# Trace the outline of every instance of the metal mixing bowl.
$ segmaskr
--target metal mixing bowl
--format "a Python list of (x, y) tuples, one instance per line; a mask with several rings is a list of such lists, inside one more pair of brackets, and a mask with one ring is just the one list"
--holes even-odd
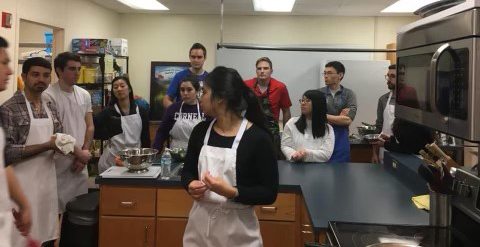
[(145, 172), (149, 170), (147, 168), (151, 166), (155, 158), (155, 156), (158, 152), (158, 150), (150, 148), (129, 148), (121, 151), (118, 154), (124, 166), (133, 172)]
[(380, 138), (380, 134), (366, 134), (368, 135), (364, 135), (364, 139), (366, 139), (368, 141), (374, 141), (379, 139)]
[(358, 126), (357, 129), (358, 129), (358, 133), (362, 136), (364, 136), (370, 134), (374, 134), (376, 130), (376, 126)]

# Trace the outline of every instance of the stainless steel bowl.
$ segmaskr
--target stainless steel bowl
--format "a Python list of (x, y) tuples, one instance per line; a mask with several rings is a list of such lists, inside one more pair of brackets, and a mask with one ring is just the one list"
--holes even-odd
[(134, 172), (144, 172), (148, 171), (148, 167), (150, 167), (155, 158), (155, 156), (158, 152), (158, 150), (150, 148), (129, 148), (119, 152), (118, 155), (119, 155), (123, 165), (131, 171)]
[(364, 139), (368, 140), (369, 141), (374, 141), (379, 139), (380, 138), (380, 134), (366, 134), (368, 135), (364, 135)]
[(361, 136), (364, 136), (370, 134), (374, 134), (376, 130), (376, 127), (374, 126), (359, 126), (358, 128), (357, 126), (358, 132)]

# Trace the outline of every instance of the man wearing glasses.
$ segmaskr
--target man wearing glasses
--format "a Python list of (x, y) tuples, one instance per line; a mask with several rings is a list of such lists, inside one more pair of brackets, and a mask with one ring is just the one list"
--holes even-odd
[(323, 74), (326, 86), (319, 90), (325, 94), (327, 105), (327, 119), (334, 129), (335, 139), (335, 143), (334, 150), (329, 162), (350, 162), (350, 157), (349, 126), (355, 118), (357, 108), (357, 102), (355, 93), (351, 90), (342, 86), (341, 81), (345, 74), (345, 68), (343, 64), (337, 61), (333, 61), (326, 64)]
[[(395, 91), (396, 83), (396, 65), (390, 65), (388, 68), (388, 73), (384, 76), (387, 81), (387, 86), (390, 91), (379, 98), (377, 108), (376, 131), (377, 133), (381, 133), (388, 136), (392, 135), (392, 130), (391, 128), (394, 120), (395, 104), (395, 99), (396, 95)], [(383, 163), (383, 147), (379, 152), (379, 148), (377, 145), (373, 145), (372, 158), (372, 163)]]

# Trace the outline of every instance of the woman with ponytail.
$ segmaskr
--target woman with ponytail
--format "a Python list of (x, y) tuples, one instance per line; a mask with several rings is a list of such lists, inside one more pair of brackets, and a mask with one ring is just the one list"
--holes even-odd
[(289, 161), (300, 162), (327, 162), (330, 158), (333, 152), (335, 140), (334, 132), (332, 126), (327, 123), (327, 110), (326, 99), (323, 93), (318, 90), (309, 90), (305, 92), (300, 100), (301, 116), (292, 118), (286, 123), (282, 136), (281, 143), (281, 148), (283, 153)]
[(266, 204), (272, 204), (276, 199), (278, 188), (278, 170), (275, 152), (271, 136), (267, 127), (265, 118), (255, 95), (243, 82), (241, 77), (236, 70), (223, 67), (216, 67), (205, 79), (200, 100), (201, 107), (205, 114), (214, 117), (213, 121), (201, 122), (194, 128), (189, 141), (185, 164), (182, 174), (182, 183), (184, 187), (195, 201), (190, 212), (189, 219), (183, 238), (183, 246), (262, 246), (262, 242), (258, 220), (253, 209), (253, 205)]

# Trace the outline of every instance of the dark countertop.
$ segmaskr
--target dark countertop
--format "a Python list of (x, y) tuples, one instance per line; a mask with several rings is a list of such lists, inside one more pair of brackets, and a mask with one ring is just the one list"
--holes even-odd
[(280, 160), (279, 164), (280, 184), (296, 184), (300, 185), (311, 221), (316, 232), (328, 228), (328, 221), (339, 221), (386, 224), (428, 225), (428, 213), (417, 209), (410, 198), (416, 195), (389, 171), (381, 165), (368, 163), (352, 163), (294, 164)]
[[(417, 209), (411, 200), (412, 196), (416, 195), (409, 187), (405, 186), (399, 178), (386, 167), (378, 164), (364, 163), (292, 163), (285, 161), (279, 161), (280, 192), (299, 192), (303, 194), (308, 212), (316, 233), (327, 228), (329, 221), (340, 221), (370, 223), (391, 224), (428, 225), (428, 213)], [(96, 184), (135, 186), (174, 187), (181, 187), (179, 176), (170, 180), (152, 179), (105, 179), (97, 177)]]

